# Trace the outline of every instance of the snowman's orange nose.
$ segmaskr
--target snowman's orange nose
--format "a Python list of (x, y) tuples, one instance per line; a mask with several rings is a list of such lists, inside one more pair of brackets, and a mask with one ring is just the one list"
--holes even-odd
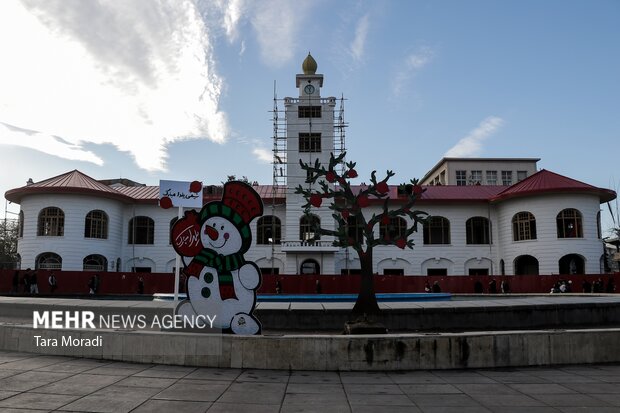
[(218, 239), (219, 235), (218, 231), (214, 228), (210, 226), (206, 226), (205, 229), (205, 233), (211, 240), (215, 240)]

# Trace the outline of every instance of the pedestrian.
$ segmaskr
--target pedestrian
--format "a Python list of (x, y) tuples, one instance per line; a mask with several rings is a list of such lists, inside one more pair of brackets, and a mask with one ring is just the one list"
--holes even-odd
[(500, 290), (503, 294), (507, 294), (510, 293), (510, 286), (508, 281), (506, 280), (502, 280), (500, 284)]
[(322, 292), (322, 288), (319, 280), (317, 279), (315, 283), (315, 293), (317, 294), (321, 294)]
[(439, 282), (440, 281), (435, 281), (432, 288), (432, 292), (435, 293), (441, 293), (441, 288)]
[(585, 278), (582, 283), (582, 289), (583, 293), (590, 293), (592, 292), (591, 285)]
[(479, 281), (481, 280), (476, 280), (476, 282), (474, 284), (474, 293), (479, 294), (483, 294), (483, 284)]
[(142, 276), (139, 276), (138, 280), (138, 284), (137, 293), (140, 294), (144, 294), (144, 280)]
[(37, 275), (36, 271), (32, 272), (29, 280), (30, 284), (30, 293), (34, 295), (40, 294), (39, 293)]
[(615, 292), (615, 284), (613, 278), (610, 277), (607, 284), (606, 291), (607, 293), (611, 293), (610, 294)]
[(12, 281), (12, 285), (11, 294), (16, 294), (18, 293), (19, 285), (19, 272), (20, 271), (16, 270), (13, 275)]
[(497, 294), (497, 288), (496, 281), (497, 280), (493, 279), (489, 282), (489, 294)]
[(426, 280), (424, 289), (426, 293), (431, 293), (432, 291), (431, 287), (428, 281), (427, 282)]
[(89, 290), (89, 294), (93, 295), (98, 293), (97, 292), (99, 287), (99, 279), (98, 274), (95, 274), (95, 275), (91, 277), (88, 284)]
[(30, 292), (30, 277), (31, 269), (29, 268), (27, 268), (25, 273), (24, 274), (22, 282), (23, 282), (24, 288), (23, 292), (26, 294), (29, 294)]
[(50, 293), (53, 294), (57, 288), (57, 280), (55, 275), (52, 271), (49, 276), (48, 278), (48, 282), (50, 289)]
[(277, 278), (275, 288), (276, 294), (281, 294), (282, 292), (282, 288), (281, 281), (278, 279)]

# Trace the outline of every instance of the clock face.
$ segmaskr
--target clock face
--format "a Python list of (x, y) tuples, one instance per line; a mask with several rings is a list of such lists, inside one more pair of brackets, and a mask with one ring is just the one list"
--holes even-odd
[(306, 85), (304, 89), (304, 91), (308, 94), (313, 94), (315, 90), (315, 89), (313, 85)]

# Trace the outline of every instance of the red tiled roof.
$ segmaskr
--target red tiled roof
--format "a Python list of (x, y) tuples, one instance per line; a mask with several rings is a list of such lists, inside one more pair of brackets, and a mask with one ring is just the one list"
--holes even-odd
[(583, 192), (589, 192), (598, 195), (602, 203), (615, 199), (616, 193), (612, 190), (596, 187), (550, 171), (543, 169), (542, 170), (509, 187), (492, 198), (491, 201), (499, 201), (513, 197), (533, 195), (543, 193)]

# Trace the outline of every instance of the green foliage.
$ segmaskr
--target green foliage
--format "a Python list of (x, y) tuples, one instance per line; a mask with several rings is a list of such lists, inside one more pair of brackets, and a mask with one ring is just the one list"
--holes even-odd
[[(371, 174), (369, 185), (352, 188), (350, 179), (357, 177), (356, 162), (344, 162), (345, 152), (336, 157), (332, 153), (327, 167), (323, 166), (317, 159), (313, 166), (300, 160), (300, 167), (307, 172), (307, 184), (318, 184), (319, 190), (314, 190), (298, 186), (294, 192), (303, 196), (307, 202), (302, 206), (308, 215), (312, 209), (320, 207), (324, 201), (330, 202), (329, 207), (333, 212), (332, 216), (337, 224), (335, 231), (320, 227), (314, 229), (316, 234), (334, 236), (334, 246), (343, 247), (352, 247), (361, 256), (378, 245), (395, 245), (401, 248), (413, 248), (414, 244), (409, 237), (428, 216), (424, 211), (411, 210), (417, 198), (423, 191), (416, 178), (399, 186), (399, 197), (393, 202), (390, 209), (390, 197), (388, 180), (396, 174), (388, 169), (384, 178), (379, 181), (374, 170)], [(409, 218), (410, 224), (402, 237), (392, 238), (388, 236), (376, 238), (373, 230), (378, 223), (388, 223), (390, 218)], [(363, 228), (363, 240), (356, 240), (349, 237), (347, 231), (349, 217), (355, 217), (357, 224)], [(382, 213), (374, 213), (369, 217), (363, 213), (373, 201), (382, 203)], [(339, 174), (337, 166), (343, 163), (345, 166)]]
[(0, 222), (0, 269), (11, 269), (16, 268), (17, 258), (18, 223), (18, 220), (14, 219), (5, 219)]

